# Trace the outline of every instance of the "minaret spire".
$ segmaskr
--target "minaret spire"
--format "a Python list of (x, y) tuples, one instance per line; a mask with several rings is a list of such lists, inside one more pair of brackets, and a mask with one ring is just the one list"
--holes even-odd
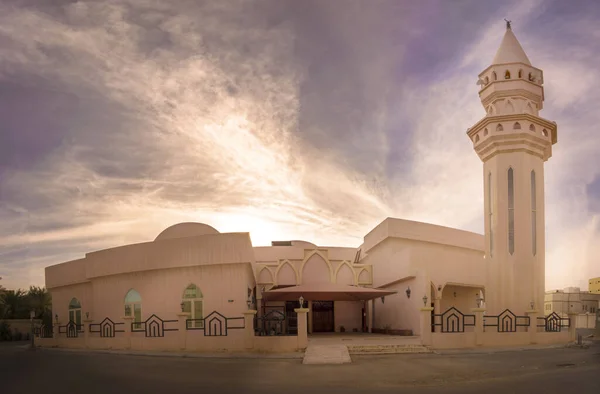
[(506, 22), (506, 26), (507, 30), (511, 30), (511, 25), (512, 21), (508, 20), (506, 18), (504, 19)]

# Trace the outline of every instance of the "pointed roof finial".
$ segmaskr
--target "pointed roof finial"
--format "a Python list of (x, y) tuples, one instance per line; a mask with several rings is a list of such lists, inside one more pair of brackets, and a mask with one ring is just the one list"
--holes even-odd
[(506, 22), (506, 27), (509, 31), (511, 28), (511, 22), (513, 21), (507, 20), (505, 17), (504, 19)]

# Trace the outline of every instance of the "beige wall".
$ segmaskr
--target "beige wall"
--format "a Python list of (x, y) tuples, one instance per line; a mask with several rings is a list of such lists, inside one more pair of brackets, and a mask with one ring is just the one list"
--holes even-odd
[(345, 327), (345, 332), (352, 332), (355, 328), (358, 332), (362, 332), (362, 315), (363, 301), (334, 301), (334, 309), (335, 331), (339, 333), (341, 325)]

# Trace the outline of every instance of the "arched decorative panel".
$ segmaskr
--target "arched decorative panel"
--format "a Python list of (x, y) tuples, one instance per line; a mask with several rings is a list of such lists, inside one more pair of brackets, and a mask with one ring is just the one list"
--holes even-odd
[(263, 267), (260, 271), (258, 277), (258, 283), (273, 283), (273, 276), (271, 272), (268, 267)]
[(346, 285), (355, 285), (355, 279), (354, 270), (346, 263), (342, 263), (339, 267), (336, 274), (336, 283)]
[(365, 269), (363, 269), (359, 274), (358, 279), (358, 283), (360, 284), (364, 284), (371, 283), (371, 276), (369, 272)]
[(330, 265), (326, 259), (318, 253), (314, 253), (307, 259), (303, 265), (302, 270), (302, 284), (313, 283), (331, 283), (331, 276), (332, 274)]
[(295, 271), (289, 261), (285, 261), (278, 269), (277, 274), (277, 285), (281, 286), (282, 285), (297, 285), (297, 276)]

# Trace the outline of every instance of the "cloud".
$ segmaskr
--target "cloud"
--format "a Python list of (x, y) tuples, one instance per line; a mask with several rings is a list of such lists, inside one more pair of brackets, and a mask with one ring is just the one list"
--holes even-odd
[[(0, 257), (6, 286), (42, 284), (44, 266), (79, 257), (92, 250), (151, 240), (165, 227), (181, 221), (207, 222), (221, 231), (250, 231), (254, 245), (264, 245), (275, 239), (305, 239), (321, 245), (359, 246), (365, 233), (389, 215), (482, 232), (481, 164), (465, 134), (467, 128), (485, 115), (477, 96), (476, 76), (492, 58), (504, 31), (500, 9), (474, 4), (463, 27), (454, 20), (433, 11), (427, 7), (386, 2), (367, 8), (359, 1), (339, 3), (307, 2), (175, 2), (113, 0), (101, 2), (81, 1), (48, 8), (0, 5), (0, 84), (10, 84), (12, 97), (23, 97), (2, 117), (10, 119), (2, 137), (9, 159), (0, 160)], [(559, 143), (546, 167), (549, 286), (567, 286), (594, 272), (591, 250), (599, 229), (589, 211), (591, 198), (584, 187), (598, 175), (591, 163), (599, 140), (589, 126), (598, 120), (593, 110), (600, 100), (590, 84), (598, 80), (591, 40), (579, 41), (576, 37), (598, 33), (593, 22), (556, 21), (551, 7), (542, 2), (515, 3), (510, 7), (518, 37), (534, 63), (545, 70), (547, 102), (543, 115), (559, 123)], [(580, 271), (566, 275), (563, 268), (572, 246), (588, 251), (577, 258)], [(571, 36), (561, 39), (548, 35), (546, 19)], [(33, 150), (31, 141), (40, 133), (46, 137)], [(25, 105), (34, 97), (38, 98), (34, 110)], [(419, 49), (420, 40), (428, 40), (428, 48)]]

